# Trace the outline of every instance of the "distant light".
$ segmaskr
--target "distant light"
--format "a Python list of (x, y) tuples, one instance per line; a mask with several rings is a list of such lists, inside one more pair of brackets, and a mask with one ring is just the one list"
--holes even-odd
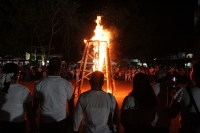
[(157, 60), (157, 58), (154, 58), (154, 60)]
[(143, 63), (143, 66), (147, 67), (147, 63)]
[(190, 61), (189, 63), (185, 63), (186, 68), (187, 67), (190, 67), (190, 69), (192, 65)]
[(137, 65), (142, 66), (142, 63), (139, 63), (138, 61)]

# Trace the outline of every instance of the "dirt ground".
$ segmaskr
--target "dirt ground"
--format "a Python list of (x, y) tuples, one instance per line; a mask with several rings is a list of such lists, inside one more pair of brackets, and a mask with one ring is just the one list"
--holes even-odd
[[(115, 96), (119, 106), (121, 108), (124, 97), (132, 90), (132, 83), (130, 82), (120, 81), (116, 81), (115, 86), (116, 84), (116, 91)], [(179, 116), (176, 118), (171, 120), (171, 122), (170, 133), (178, 133), (179, 124), (178, 122)], [(31, 93), (33, 92), (34, 82), (26, 82), (20, 81), (19, 83), (28, 87)], [(82, 92), (86, 91), (90, 89), (89, 83), (86, 80), (85, 82), (84, 80), (83, 85), (81, 88), (81, 92)], [(75, 104), (78, 98), (77, 89), (75, 92)], [(75, 89), (75, 82), (77, 81), (73, 80), (69, 82), (73, 83), (72, 84)], [(123, 133), (123, 128), (121, 125), (120, 129), (120, 133)], [(103, 87), (104, 90), (106, 90), (106, 83)]]

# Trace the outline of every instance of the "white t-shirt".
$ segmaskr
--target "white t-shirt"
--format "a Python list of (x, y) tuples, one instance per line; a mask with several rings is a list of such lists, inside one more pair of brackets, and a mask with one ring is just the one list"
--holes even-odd
[(66, 118), (67, 115), (66, 110), (66, 102), (71, 99), (71, 98), (73, 94), (72, 84), (59, 76), (49, 76), (36, 83), (34, 95), (35, 98), (39, 99), (40, 105), (40, 110), (41, 116), (40, 118), (41, 122), (47, 122), (45, 123), (54, 122), (60, 121)]
[[(191, 113), (196, 113), (196, 111), (194, 107), (195, 106), (189, 106), (190, 100), (189, 94), (188, 93), (185, 87), (182, 87), (183, 96), (180, 103), (181, 116), (182, 120), (187, 121), (191, 121), (190, 115), (187, 114)], [(192, 87), (191, 88), (191, 92), (193, 96), (197, 106), (200, 111), (200, 88), (198, 87), (194, 87), (196, 86)]]
[(123, 101), (121, 111), (125, 111), (129, 109), (133, 109), (130, 111), (132, 112), (130, 115), (130, 112), (127, 114), (131, 116), (126, 116), (130, 118), (128, 119), (132, 121), (131, 122), (130, 124), (137, 124), (142, 125), (142, 124), (144, 125), (151, 124), (152, 118), (154, 117), (156, 108), (155, 107), (151, 108), (140, 108), (136, 107), (135, 100), (133, 96), (126, 96)]
[(29, 91), (26, 87), (19, 84), (10, 84), (10, 86), (8, 90), (8, 93), (2, 92), (3, 86), (0, 87), (0, 121), (20, 122), (24, 121), (24, 103), (26, 103), (32, 101), (32, 99), (31, 95)]
[(121, 109), (122, 110), (135, 108), (135, 102), (134, 97), (130, 96), (126, 96), (123, 101)]
[(116, 101), (113, 95), (112, 94), (110, 99), (110, 97), (109, 94), (103, 91), (100, 91), (90, 90), (81, 94), (76, 105), (75, 113), (74, 118), (74, 131), (77, 131), (79, 127), (81, 121), (83, 116), (83, 133), (109, 133), (109, 128), (107, 125), (108, 117), (110, 112), (111, 98), (112, 98), (113, 108), (115, 107)]
[(156, 83), (151, 87), (153, 88), (156, 95), (159, 101), (158, 107), (157, 107), (156, 111), (155, 118), (152, 122), (152, 126), (155, 127), (170, 127), (171, 119), (170, 120), (169, 116), (167, 112), (168, 100), (168, 88), (166, 83)]

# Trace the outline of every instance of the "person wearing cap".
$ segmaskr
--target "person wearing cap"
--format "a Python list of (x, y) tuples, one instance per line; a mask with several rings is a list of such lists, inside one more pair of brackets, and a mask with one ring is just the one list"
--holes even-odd
[[(79, 126), (83, 118), (83, 124), (82, 133), (110, 133), (110, 131), (109, 127), (107, 123), (110, 112), (111, 106), (115, 109), (114, 114), (113, 121), (119, 131), (119, 124), (120, 126), (118, 115), (119, 117), (119, 111), (117, 102), (115, 98), (112, 94), (109, 94), (101, 89), (104, 83), (104, 75), (101, 71), (96, 71), (91, 74), (90, 84), (92, 89), (81, 94), (76, 105), (74, 116), (74, 128), (73, 126), (74, 133), (78, 132)], [(113, 102), (110, 101), (112, 100)]]
[(155, 117), (153, 121), (152, 120), (152, 124), (154, 132), (155, 133), (169, 133), (170, 126), (171, 124), (171, 120), (168, 115), (167, 111), (168, 105), (168, 90), (167, 83), (165, 81), (165, 74), (163, 70), (156, 70), (154, 78), (155, 82), (152, 86), (153, 89), (159, 101), (159, 103), (157, 107)]

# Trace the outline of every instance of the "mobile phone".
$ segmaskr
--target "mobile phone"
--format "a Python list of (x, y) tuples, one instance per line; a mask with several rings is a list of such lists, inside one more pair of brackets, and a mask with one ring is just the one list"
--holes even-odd
[(175, 76), (172, 78), (173, 83), (173, 87), (176, 87), (176, 80), (177, 80)]
[(173, 82), (176, 82), (176, 78), (175, 75), (172, 79)]

